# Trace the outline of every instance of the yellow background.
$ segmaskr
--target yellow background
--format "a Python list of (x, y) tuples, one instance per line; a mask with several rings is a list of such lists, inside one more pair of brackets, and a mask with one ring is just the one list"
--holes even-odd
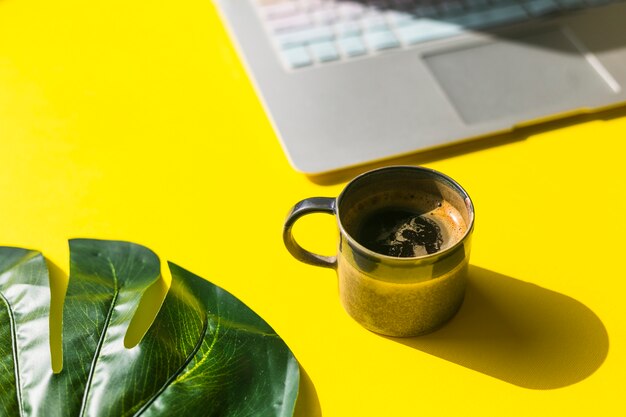
[[(470, 273), (472, 299), (449, 325), (427, 338), (399, 342), (370, 333), (349, 318), (338, 302), (335, 272), (298, 263), (286, 252), (280, 236), (285, 215), (294, 202), (313, 195), (336, 196), (352, 173), (312, 179), (290, 168), (239, 60), (209, 0), (105, 2), (0, 0), (0, 244), (42, 250), (53, 266), (55, 300), (63, 293), (63, 276), (68, 270), (67, 238), (80, 237), (128, 240), (148, 246), (162, 256), (229, 290), (267, 320), (290, 346), (305, 372), (296, 416), (320, 417), (450, 415), (625, 415), (626, 368), (624, 238), (626, 231), (625, 155), (626, 118), (621, 110), (548, 125), (436, 153), (405, 158), (400, 162), (425, 165), (442, 171), (459, 181), (474, 199), (477, 214)], [(303, 220), (296, 229), (297, 238), (307, 247), (332, 255), (335, 243), (334, 218), (320, 214)]]

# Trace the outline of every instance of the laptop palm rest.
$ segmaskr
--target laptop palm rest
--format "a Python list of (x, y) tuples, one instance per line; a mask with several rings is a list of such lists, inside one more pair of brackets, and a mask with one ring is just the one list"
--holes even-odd
[(620, 91), (620, 87), (610, 74), (573, 34), (565, 28), (556, 28), (548, 31), (500, 39), (487, 43), (475, 44), (467, 47), (435, 53), (424, 57), (426, 64), (461, 117), (468, 125), (497, 120), (527, 120), (544, 115), (548, 112), (561, 112), (587, 106), (601, 96), (612, 95)]

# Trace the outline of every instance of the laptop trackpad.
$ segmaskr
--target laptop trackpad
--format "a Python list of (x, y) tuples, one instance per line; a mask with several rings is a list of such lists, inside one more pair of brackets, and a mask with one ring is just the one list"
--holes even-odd
[(571, 33), (560, 29), (510, 38), (503, 38), (494, 42), (441, 52), (424, 57), (428, 66), (466, 123), (475, 123), (513, 118), (524, 120), (545, 115), (550, 112), (556, 112), (583, 107), (594, 101), (594, 97), (603, 96), (619, 91), (619, 87), (612, 77), (597, 60)]

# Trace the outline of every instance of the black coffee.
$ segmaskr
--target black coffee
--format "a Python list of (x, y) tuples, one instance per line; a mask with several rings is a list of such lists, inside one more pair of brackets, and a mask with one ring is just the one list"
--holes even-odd
[(363, 220), (357, 239), (362, 245), (375, 252), (386, 255), (398, 257), (410, 257), (417, 256), (425, 250), (428, 255), (439, 251), (443, 243), (443, 237), (441, 228), (438, 223), (426, 215), (422, 215), (406, 210), (393, 208), (377, 211)]
[(375, 199), (362, 205), (360, 210), (353, 210), (354, 217), (346, 216), (355, 220), (349, 223), (348, 230), (360, 244), (370, 250), (383, 255), (398, 257), (412, 257), (428, 255), (444, 250), (461, 240), (467, 229), (465, 222), (457, 209), (449, 202), (426, 195), (416, 194), (407, 199), (401, 200), (403, 205), (385, 205), (387, 200), (383, 199)]

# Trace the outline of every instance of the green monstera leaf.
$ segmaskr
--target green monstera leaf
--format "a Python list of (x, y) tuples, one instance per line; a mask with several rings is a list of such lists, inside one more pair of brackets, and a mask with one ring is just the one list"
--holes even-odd
[(70, 276), (63, 312), (63, 371), (53, 375), (50, 365), (48, 334), (49, 291), (46, 264), (40, 253), (14, 248), (0, 248), (0, 330), (0, 415), (14, 416), (251, 416), (292, 417), (299, 381), (298, 364), (289, 349), (268, 324), (231, 294), (174, 264), (169, 264), (172, 277), (171, 287), (153, 323), (138, 345), (129, 349), (124, 346), (124, 337), (144, 292), (160, 278), (160, 262), (156, 255), (145, 247), (126, 242), (78, 239), (70, 241)]

